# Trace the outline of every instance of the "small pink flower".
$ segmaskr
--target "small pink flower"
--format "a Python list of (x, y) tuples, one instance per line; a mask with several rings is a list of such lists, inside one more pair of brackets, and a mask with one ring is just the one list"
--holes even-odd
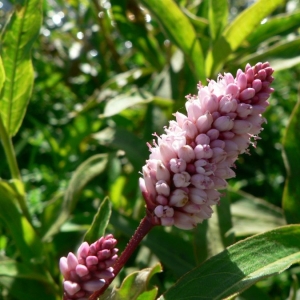
[(64, 292), (63, 299), (68, 300), (75, 299), (88, 300), (89, 296), (104, 286), (107, 280), (112, 278), (115, 276), (113, 266), (117, 258), (118, 249), (115, 248), (117, 241), (111, 234), (101, 238), (90, 246), (87, 242), (82, 243), (77, 252), (77, 256), (70, 252), (67, 257), (61, 257), (59, 264), (60, 270), (64, 278), (64, 284), (63, 282)]
[(254, 145), (265, 121), (261, 115), (269, 104), (267, 100), (273, 91), (270, 85), (273, 80), (272, 75), (274, 71), (267, 63), (259, 63), (252, 67), (248, 63), (244, 71), (238, 70), (235, 78), (229, 72), (219, 76), (217, 81), (210, 80), (207, 87), (198, 84), (198, 96), (187, 96), (186, 108), (187, 115), (177, 112), (175, 116), (177, 121), (170, 121), (169, 127), (165, 129), (165, 133), (160, 136), (154, 135), (158, 138), (153, 147), (149, 146), (151, 153), (143, 169), (143, 178), (140, 178), (140, 188), (146, 203), (148, 213), (152, 214), (154, 223), (166, 226), (172, 225), (184, 229), (191, 229), (204, 220), (211, 217), (212, 211), (211, 206), (219, 203), (221, 194), (217, 190), (227, 188), (227, 179), (234, 177), (236, 173), (232, 170), (239, 154), (248, 153), (248, 145)]

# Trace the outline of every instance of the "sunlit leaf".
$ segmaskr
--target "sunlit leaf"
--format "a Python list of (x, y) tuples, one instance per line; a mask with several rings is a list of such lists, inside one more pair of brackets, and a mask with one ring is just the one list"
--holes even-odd
[(296, 225), (286, 226), (248, 238), (229, 247), (222, 252), (208, 260), (184, 276), (162, 296), (158, 299), (174, 299), (178, 300), (185, 299), (223, 299), (238, 294), (260, 280), (267, 277), (280, 273), (293, 264), (300, 261), (300, 226)]
[(251, 33), (258, 26), (262, 20), (266, 17), (280, 5), (285, 2), (282, 0), (267, 1), (260, 0), (255, 2), (252, 6), (240, 13), (225, 29), (223, 33), (213, 46), (212, 52), (210, 52), (206, 62), (206, 70), (207, 76), (211, 77), (214, 73), (218, 71), (231, 53), (237, 49), (241, 44)]
[(22, 122), (30, 96), (31, 96), (34, 78), (34, 74), (30, 55), (32, 46), (39, 33), (42, 20), (42, 0), (26, 0), (22, 5), (17, 4), (13, 13), (1, 37), (1, 54), (6, 77), (4, 85), (3, 92), (0, 102), (0, 111), (3, 121), (8, 133), (12, 136), (16, 134)]
[(300, 173), (299, 163), (300, 147), (299, 141), (300, 139), (300, 126), (299, 122), (300, 114), (300, 102), (299, 99), (296, 105), (290, 118), (285, 134), (283, 141), (283, 150), (285, 164), (287, 172), (287, 177), (284, 190), (283, 199), (283, 206), (286, 219), (288, 223), (300, 223), (299, 199), (300, 191), (299, 179)]
[(1, 90), (2, 92), (3, 85), (5, 81), (5, 73), (4, 68), (1, 57), (0, 55), (0, 96), (1, 94)]
[(214, 40), (219, 37), (220, 34), (227, 23), (228, 19), (228, 1), (226, 0), (222, 0), (216, 1), (210, 0), (209, 3), (209, 14), (208, 12), (209, 19), (209, 23), (210, 33), (213, 40)]
[(192, 70), (193, 70), (197, 80), (205, 81), (206, 77), (204, 71), (204, 59), (200, 43), (197, 39), (196, 33), (192, 25), (189, 20), (173, 0), (166, 0), (162, 1), (158, 0), (142, 0), (143, 4), (148, 7), (150, 11), (154, 14), (163, 27), (167, 34), (167, 37), (179, 47), (186, 56), (186, 58), (189, 63)]
[(92, 243), (99, 239), (100, 237), (104, 236), (107, 225), (108, 225), (111, 213), (111, 203), (108, 198), (105, 198), (99, 207), (97, 213), (94, 217), (92, 225), (86, 233), (84, 237), (84, 241), (87, 241), (88, 243)]

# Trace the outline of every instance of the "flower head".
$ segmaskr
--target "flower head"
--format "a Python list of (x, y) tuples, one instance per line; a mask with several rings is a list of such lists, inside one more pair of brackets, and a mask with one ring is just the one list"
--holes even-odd
[(90, 245), (86, 242), (82, 243), (77, 252), (77, 256), (70, 252), (67, 257), (61, 257), (59, 264), (60, 270), (64, 278), (63, 286), (64, 288), (64, 300), (78, 299), (81, 300), (87, 300), (90, 295), (104, 286), (107, 280), (114, 277), (113, 266), (117, 258), (118, 249), (116, 247), (117, 240), (110, 234), (105, 237), (101, 237), (98, 241)]
[(169, 127), (165, 128), (165, 133), (158, 137), (153, 146), (149, 146), (151, 153), (143, 169), (143, 178), (140, 178), (140, 187), (147, 206), (148, 213), (152, 214), (153, 220), (156, 224), (169, 226), (174, 225), (179, 228), (186, 229), (191, 229), (204, 220), (210, 218), (213, 211), (211, 206), (219, 203), (221, 194), (218, 190), (226, 188), (227, 184), (226, 180), (235, 176), (233, 168), (239, 154), (248, 153), (248, 147), (255, 144), (265, 119), (261, 115), (269, 104), (267, 100), (273, 91), (270, 85), (273, 80), (272, 75), (274, 71), (267, 63), (259, 63), (254, 66), (247, 64), (245, 71), (238, 70), (235, 79), (229, 72), (219, 76), (217, 81), (210, 80), (207, 86), (198, 85), (198, 95), (187, 97), (186, 107), (187, 115), (177, 112), (175, 116), (177, 121), (170, 121)]

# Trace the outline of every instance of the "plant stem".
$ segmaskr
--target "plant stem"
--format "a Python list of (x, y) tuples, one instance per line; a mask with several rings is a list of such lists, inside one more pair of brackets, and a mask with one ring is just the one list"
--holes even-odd
[(0, 116), (0, 136), (5, 153), (8, 163), (12, 178), (13, 179), (17, 179), (21, 180), (21, 178), (19, 170), (17, 163), (13, 146), (12, 141), (7, 132), (4, 126), (1, 115)]
[[(15, 153), (12, 141), (8, 134), (8, 133), (3, 123), (3, 122), (2, 118), (0, 113), (0, 137), (4, 150), (9, 167), (12, 179), (15, 180), (19, 180), (21, 183), (22, 181), (15, 154)], [(30, 219), (30, 215), (23, 195), (17, 190), (18, 195), (17, 198), (19, 204), (23, 213), (30, 223), (31, 223)]]
[(94, 292), (90, 297), (89, 300), (97, 300), (98, 297), (104, 293), (104, 292), (123, 267), (136, 249), (142, 240), (149, 232), (155, 225), (151, 220), (151, 216), (147, 215), (142, 219), (142, 220), (139, 225), (134, 234), (131, 238), (129, 242), (119, 258), (116, 262), (114, 266), (114, 277), (108, 280), (107, 281), (105, 285), (98, 291)]

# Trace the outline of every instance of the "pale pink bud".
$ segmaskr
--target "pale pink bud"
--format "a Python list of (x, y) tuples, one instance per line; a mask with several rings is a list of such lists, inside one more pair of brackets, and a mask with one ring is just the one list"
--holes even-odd
[(75, 282), (73, 282), (66, 280), (66, 282), (65, 280), (63, 284), (64, 286), (64, 290), (66, 291), (68, 295), (72, 296), (78, 292), (79, 292), (81, 288), (79, 284)]
[(82, 277), (88, 274), (89, 272), (88, 268), (84, 265), (80, 265), (82, 264), (76, 266), (76, 272), (78, 276)]
[(252, 106), (248, 104), (242, 103), (240, 103), (237, 108), (237, 113), (240, 118), (244, 118), (251, 114), (252, 110)]
[(183, 208), (182, 206), (182, 211), (186, 212), (187, 213), (193, 213), (191, 214), (199, 212), (201, 209), (199, 205), (195, 204), (190, 202), (191, 203), (187, 203)]
[(230, 140), (225, 140), (225, 145), (224, 149), (227, 154), (227, 156), (233, 157), (237, 157), (239, 153), (237, 144), (234, 142)]
[(239, 96), (239, 99), (243, 101), (246, 100), (253, 98), (255, 94), (255, 90), (252, 88), (247, 88), (241, 92)]
[(206, 192), (208, 200), (217, 201), (220, 199), (221, 193), (214, 189), (209, 189), (211, 190), (206, 190)]
[(213, 121), (212, 115), (208, 112), (198, 118), (196, 122), (196, 125), (200, 133), (206, 133), (211, 127), (211, 125)]
[(71, 252), (70, 251), (67, 257), (67, 262), (69, 270), (75, 270), (75, 269), (78, 264), (78, 260), (76, 256)]
[(216, 147), (212, 149), (213, 153), (213, 155), (211, 161), (213, 163), (218, 163), (222, 161), (227, 158), (227, 153), (221, 148)]
[(66, 257), (62, 257), (61, 259), (60, 257), (59, 265), (60, 271), (62, 274), (64, 278), (68, 279), (69, 274), (69, 270), (68, 266), (67, 259)]
[(180, 189), (175, 189), (177, 190), (174, 190), (170, 197), (169, 205), (177, 207), (181, 207), (185, 205), (187, 203), (188, 199), (188, 194), (184, 191)]
[(233, 143), (234, 141), (237, 145), (238, 147), (238, 151), (239, 149), (240, 153), (242, 153), (247, 149), (250, 143), (249, 140), (248, 135), (236, 135), (232, 140)]
[(225, 189), (227, 187), (228, 183), (223, 178), (215, 177), (217, 176), (212, 176), (211, 180), (212, 180), (214, 184), (214, 188), (217, 189)]
[(198, 212), (198, 213), (194, 215), (198, 217), (201, 219), (206, 219), (211, 218), (211, 216), (213, 212), (212, 208), (211, 207), (206, 205), (202, 205), (201, 208), (200, 212)]
[(170, 160), (171, 159), (176, 157), (177, 156), (175, 152), (169, 145), (165, 143), (161, 143), (159, 146), (160, 152), (164, 162), (169, 162)]
[(170, 226), (174, 225), (174, 219), (173, 217), (169, 218), (165, 217), (162, 217), (161, 220), (161, 225), (164, 226)]
[(184, 121), (188, 119), (185, 115), (179, 112), (176, 112), (175, 114), (176, 120), (179, 126), (182, 128), (183, 126)]
[(200, 102), (203, 114), (204, 113), (207, 111), (211, 112), (212, 113), (216, 111), (217, 111), (218, 107), (218, 103), (217, 96), (213, 94), (211, 94), (205, 97), (199, 97)]
[(174, 215), (174, 225), (179, 228), (182, 229), (188, 230), (189, 229), (193, 229), (197, 224), (190, 216), (185, 213), (177, 211), (176, 211)]
[(203, 189), (208, 189), (213, 188), (214, 184), (211, 178), (202, 174), (193, 174), (191, 178), (191, 182), (196, 188)]
[(227, 116), (222, 116), (220, 117), (214, 121), (213, 125), (217, 130), (222, 131), (226, 131), (231, 130), (234, 124), (233, 120), (231, 120), (231, 118)]
[(157, 166), (156, 179), (159, 180), (163, 180), (167, 181), (170, 180), (170, 173), (169, 171), (161, 161), (157, 161)]
[(88, 256), (89, 248), (89, 244), (87, 242), (83, 242), (78, 249), (77, 254), (78, 257), (82, 258), (86, 258)]
[(228, 85), (227, 85), (225, 93), (225, 95), (229, 95), (233, 98), (236, 98), (238, 96), (239, 92), (239, 88), (236, 84), (232, 83)]
[(170, 192), (170, 188), (166, 181), (162, 180), (159, 180), (156, 184), (155, 188), (156, 188), (157, 193), (164, 196), (169, 196)]
[(211, 158), (213, 156), (213, 152), (209, 145), (202, 145), (200, 144), (196, 146), (194, 150), (196, 158), (197, 159), (207, 158)]
[(239, 75), (238, 77), (237, 75), (237, 85), (239, 86), (240, 90), (241, 91), (242, 91), (247, 88), (247, 78), (245, 74), (246, 73), (241, 72)]
[(182, 129), (185, 131), (187, 136), (192, 139), (193, 138), (197, 135), (198, 131), (196, 126), (192, 121), (188, 120), (184, 121)]
[(208, 192), (209, 190), (204, 191), (203, 189), (191, 188), (189, 190), (189, 198), (193, 203), (197, 204), (201, 204), (205, 203), (207, 199), (207, 195), (206, 191)]
[(220, 148), (224, 149), (225, 145), (225, 142), (222, 140), (216, 139), (218, 140), (215, 140), (210, 143), (210, 147), (213, 148), (217, 147)]
[(208, 135), (204, 134), (199, 134), (196, 138), (195, 140), (196, 144), (200, 144), (204, 145), (205, 144), (209, 145), (210, 141), (210, 139)]
[(212, 141), (218, 138), (219, 136), (219, 131), (216, 129), (210, 129), (206, 134), (210, 139)]
[(98, 258), (95, 256), (88, 256), (86, 259), (86, 264), (88, 268), (94, 265), (97, 265), (98, 263)]
[(190, 101), (186, 102), (186, 107), (188, 115), (188, 119), (194, 122), (197, 120), (200, 115), (202, 115), (202, 110), (199, 103), (195, 103), (195, 101), (191, 102)]
[(235, 177), (235, 172), (231, 169), (228, 167), (224, 168), (219, 168), (214, 172), (215, 176), (225, 179), (226, 179), (230, 178)]
[(164, 205), (168, 204), (168, 198), (164, 196), (160, 195), (159, 194), (156, 198), (156, 202), (162, 205)]
[(248, 68), (250, 69), (247, 69), (246, 73), (247, 81), (249, 82), (253, 82), (254, 78), (254, 71), (252, 67)]
[(223, 96), (225, 97), (222, 97), (219, 104), (219, 108), (220, 112), (224, 113), (228, 114), (227, 113), (235, 111), (237, 107), (237, 103), (236, 99), (232, 99), (227, 96)]
[(220, 135), (220, 139), (232, 139), (235, 135), (233, 132), (229, 131), (223, 131), (225, 132), (221, 132)]
[(178, 173), (174, 174), (173, 179), (174, 185), (177, 187), (186, 187), (190, 185), (190, 174), (186, 172), (181, 172), (183, 173)]
[(186, 162), (185, 160), (181, 158), (177, 159), (178, 158), (172, 158), (170, 161), (170, 170), (175, 173), (180, 173), (184, 171), (185, 171), (186, 167)]
[(179, 149), (178, 154), (179, 158), (183, 159), (187, 163), (188, 163), (195, 159), (195, 154), (193, 148), (192, 148), (188, 145), (187, 145), (183, 146), (183, 147)]
[(262, 83), (260, 79), (257, 79), (253, 80), (252, 84), (252, 88), (254, 89), (256, 93), (260, 91), (262, 88)]
[(88, 281), (84, 283), (83, 282), (83, 287), (86, 291), (93, 292), (94, 292), (102, 288), (105, 284), (105, 280), (101, 279), (97, 280)]
[(240, 134), (249, 133), (252, 127), (252, 124), (249, 122), (245, 120), (235, 120), (234, 123), (234, 127), (233, 125), (232, 131), (236, 134)]

